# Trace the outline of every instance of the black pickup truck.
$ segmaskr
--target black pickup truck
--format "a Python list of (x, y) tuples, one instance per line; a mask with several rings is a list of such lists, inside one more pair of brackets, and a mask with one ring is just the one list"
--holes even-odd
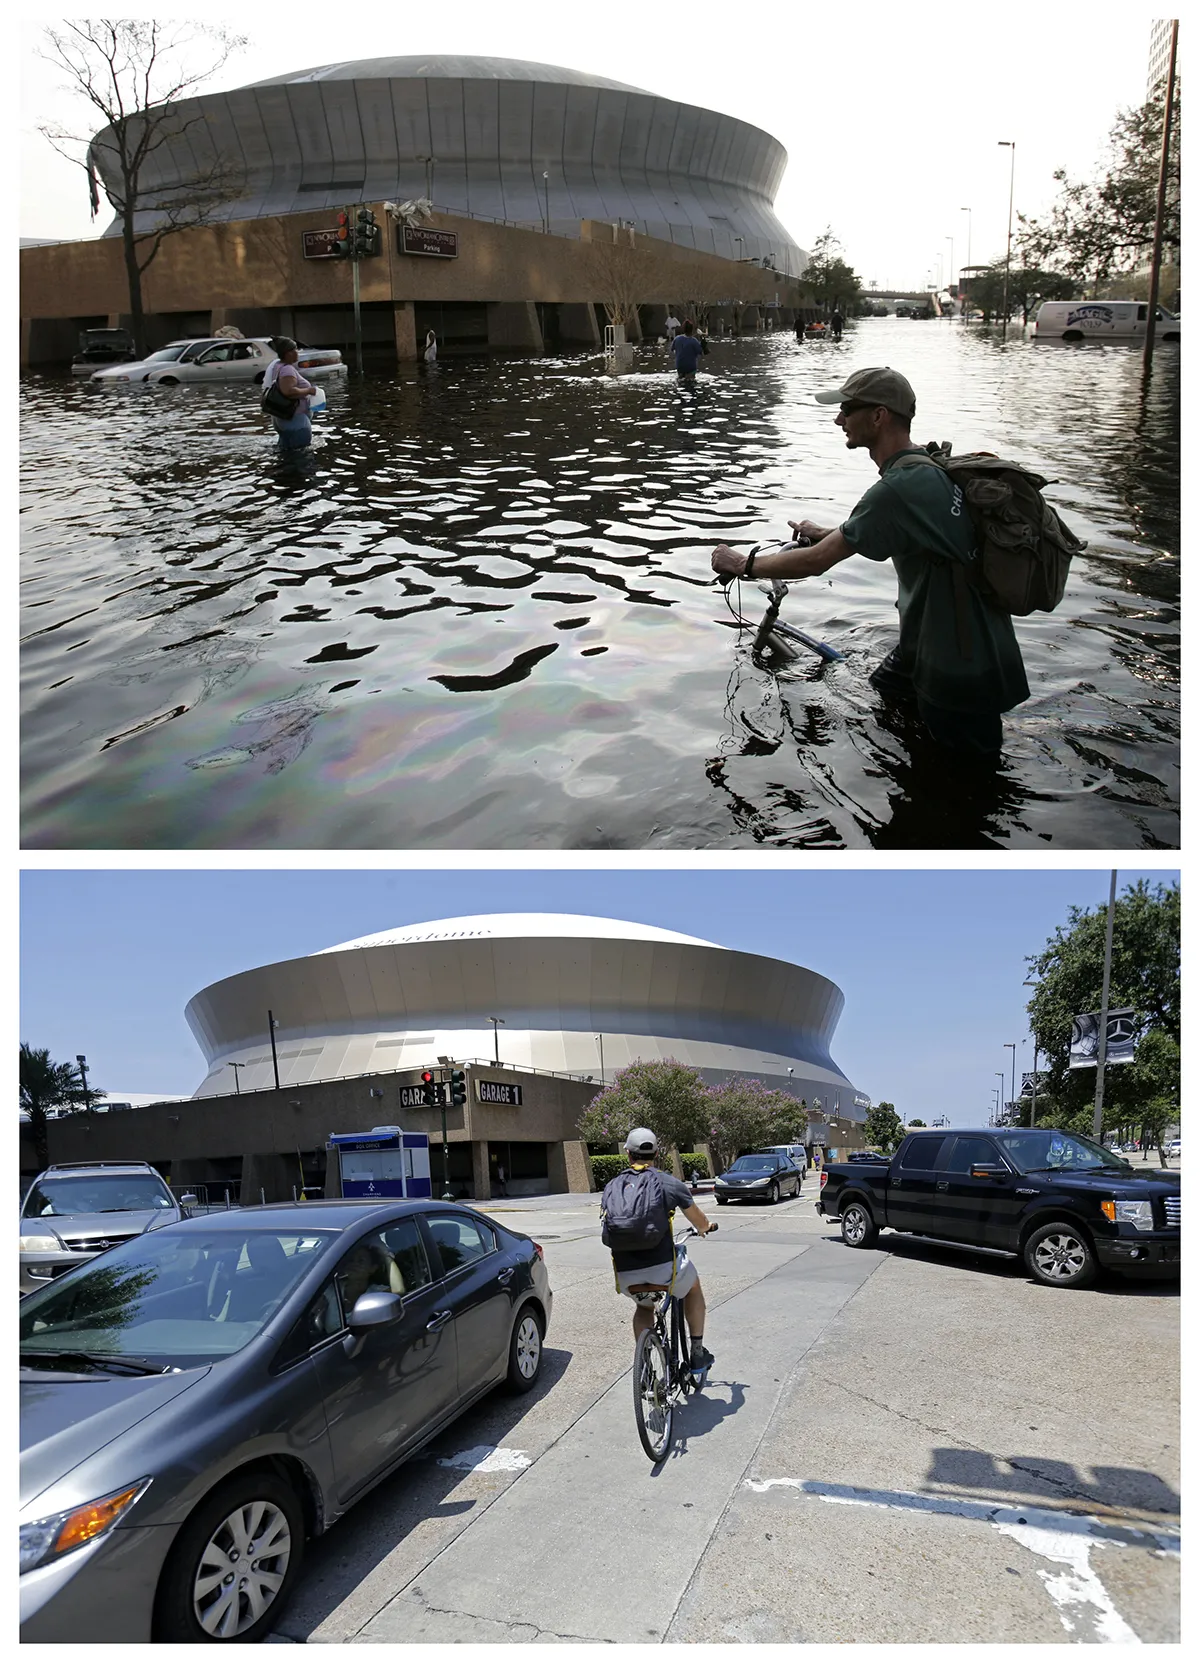
[(906, 1136), (890, 1161), (833, 1163), (822, 1171), (818, 1212), (840, 1220), (843, 1239), (852, 1247), (871, 1247), (884, 1227), (970, 1248), (1019, 1256), (1034, 1279), (1054, 1287), (1081, 1287), (1093, 1280), (1098, 1267), (1125, 1273), (1178, 1277), (1180, 1270), (1180, 1178), (1178, 1172), (1139, 1170), (1089, 1138), (1047, 1127), (918, 1132)]

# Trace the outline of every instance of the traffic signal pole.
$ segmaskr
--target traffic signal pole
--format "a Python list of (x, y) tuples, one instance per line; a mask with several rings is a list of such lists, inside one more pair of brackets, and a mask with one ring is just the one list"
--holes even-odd
[(352, 260), (353, 303), (356, 360), (357, 374), (363, 376), (363, 349), (360, 292), (360, 261), (356, 255)]

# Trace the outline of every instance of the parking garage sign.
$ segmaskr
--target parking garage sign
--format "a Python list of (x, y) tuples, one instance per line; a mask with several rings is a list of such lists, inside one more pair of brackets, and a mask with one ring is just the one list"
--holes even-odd
[(476, 1091), (478, 1100), (482, 1103), (505, 1106), (522, 1106), (522, 1091), (520, 1086), (512, 1083), (481, 1079), (476, 1077)]
[(398, 229), (399, 253), (454, 259), (458, 257), (458, 234), (421, 226), (401, 225)]
[(322, 229), (302, 232), (302, 246), (304, 259), (319, 259), (336, 258), (334, 251), (337, 240), (337, 229)]

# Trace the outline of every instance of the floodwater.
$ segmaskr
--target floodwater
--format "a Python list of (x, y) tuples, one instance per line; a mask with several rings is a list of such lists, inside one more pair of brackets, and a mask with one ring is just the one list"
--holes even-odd
[[(659, 345), (640, 348), (634, 374), (608, 380), (595, 358), (455, 359), (334, 387), (304, 473), (281, 465), (249, 387), (118, 391), (36, 374), (22, 381), (24, 838), (26, 848), (338, 849), (1163, 848), (1178, 847), (1179, 393), (1177, 348), (1160, 348), (1149, 396), (1142, 398), (1138, 350), (1039, 346), (939, 322), (883, 319), (863, 321), (838, 346), (775, 335), (716, 342), (695, 387), (679, 387)], [(807, 655), (781, 673), (756, 665), (708, 569), (710, 547), (784, 536), (789, 517), (837, 524), (876, 476), (864, 452), (849, 452), (814, 392), (873, 362), (902, 368), (918, 390), (916, 437), (1013, 456), (1057, 481), (1048, 494), (1089, 545), (1059, 611), (1016, 622), (1033, 696), (1006, 719), (1003, 764), (980, 775), (958, 775), (869, 687), (868, 672), (896, 638), (893, 569), (858, 558), (791, 588), (782, 616), (845, 654), (832, 665)], [(760, 616), (764, 598), (743, 584), (743, 611)]]

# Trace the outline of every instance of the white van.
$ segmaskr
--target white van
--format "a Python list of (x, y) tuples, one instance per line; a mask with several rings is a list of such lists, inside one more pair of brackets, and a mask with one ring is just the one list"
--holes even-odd
[[(1044, 301), (1037, 314), (1034, 325), (1034, 338), (1075, 342), (1091, 339), (1144, 340), (1148, 315), (1148, 303), (1134, 300)], [(1179, 318), (1161, 306), (1156, 311), (1156, 341), (1179, 342)]]
[(779, 1153), (788, 1156), (799, 1169), (803, 1177), (807, 1170), (808, 1162), (806, 1150), (803, 1144), (792, 1143), (784, 1145), (769, 1146), (761, 1152)]

